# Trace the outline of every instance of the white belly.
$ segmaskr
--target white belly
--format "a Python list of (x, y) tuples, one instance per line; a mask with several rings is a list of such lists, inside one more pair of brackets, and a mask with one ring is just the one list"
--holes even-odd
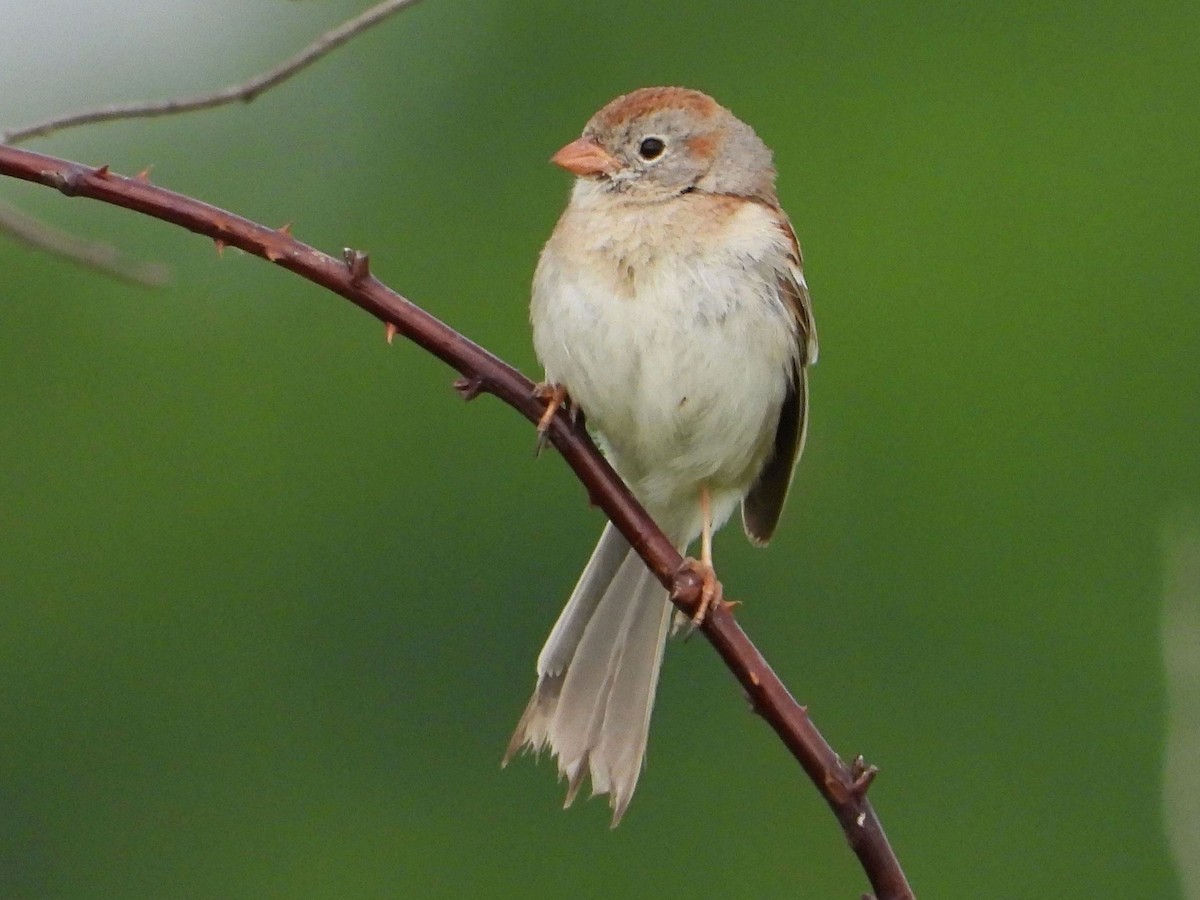
[(535, 278), (532, 318), (535, 348), (550, 382), (564, 385), (597, 431), (614, 466), (661, 525), (678, 540), (692, 540), (699, 531), (699, 488), (709, 486), (718, 525), (729, 516), (757, 476), (769, 453), (797, 346), (792, 316), (776, 295), (775, 283), (785, 250), (752, 256), (735, 247), (714, 255), (708, 248), (693, 245), (692, 252), (626, 254), (621, 262), (600, 238), (594, 248), (564, 255), (553, 239), (544, 253)]

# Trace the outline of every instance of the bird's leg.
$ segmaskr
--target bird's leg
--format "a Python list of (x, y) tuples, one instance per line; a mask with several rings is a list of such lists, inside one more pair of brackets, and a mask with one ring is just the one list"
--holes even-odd
[(702, 624), (712, 604), (721, 602), (721, 587), (712, 564), (712, 556), (713, 524), (710, 493), (706, 485), (700, 489), (700, 503), (702, 516), (701, 555), (697, 570), (702, 580), (700, 602), (692, 619), (693, 626), (698, 627)]
[(690, 621), (682, 611), (676, 611), (672, 634), (684, 633), (685, 639), (689, 638), (703, 622), (713, 605), (722, 603), (722, 588), (717, 578), (712, 562), (712, 550), (713, 524), (710, 493), (706, 485), (701, 487), (699, 496), (702, 519), (700, 561), (690, 557), (685, 558), (678, 572), (686, 570), (700, 578), (700, 600)]
[(570, 400), (566, 387), (562, 385), (543, 382), (534, 386), (533, 396), (547, 402), (546, 409), (537, 424), (537, 438), (535, 455), (539, 455), (544, 448), (548, 441), (548, 430), (555, 414), (565, 402), (573, 410), (574, 405)]

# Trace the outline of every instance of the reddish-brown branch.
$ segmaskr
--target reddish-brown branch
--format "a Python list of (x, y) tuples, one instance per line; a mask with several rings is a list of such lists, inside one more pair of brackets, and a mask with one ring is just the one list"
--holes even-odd
[[(350, 249), (340, 261), (294, 239), (287, 228), (271, 229), (194, 199), (159, 188), (146, 181), (31, 152), (0, 146), (0, 174), (54, 187), (66, 195), (92, 198), (169, 222), (210, 238), (220, 246), (232, 246), (269, 260), (339, 294), (412, 341), (463, 374), (456, 386), (467, 399), (485, 391), (496, 396), (536, 424), (542, 416), (545, 402), (535, 396), (534, 385), (519, 372), (390, 289), (370, 274), (366, 256)], [(875, 771), (856, 758), (849, 766), (834, 752), (731, 615), (724, 604), (711, 611), (700, 628), (745, 690), (756, 711), (770, 724), (831, 807), (880, 900), (898, 900), (914, 896), (879, 821), (865, 795)], [(547, 435), (587, 489), (592, 500), (602, 508), (672, 595), (673, 602), (687, 615), (693, 615), (699, 602), (700, 581), (610, 468), (584, 430), (565, 415), (554, 416)]]

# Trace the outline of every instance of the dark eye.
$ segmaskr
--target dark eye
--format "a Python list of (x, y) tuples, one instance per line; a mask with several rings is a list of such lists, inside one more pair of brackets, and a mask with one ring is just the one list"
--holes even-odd
[(656, 137), (647, 137), (640, 143), (638, 151), (640, 156), (646, 160), (651, 160), (655, 159), (661, 155), (665, 149), (665, 143), (660, 139)]

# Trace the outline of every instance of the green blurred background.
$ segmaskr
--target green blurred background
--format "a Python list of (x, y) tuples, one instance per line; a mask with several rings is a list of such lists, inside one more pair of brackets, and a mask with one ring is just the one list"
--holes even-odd
[[(252, 104), (184, 118), (79, 129), (28, 146), (131, 173), (153, 162), (155, 182), (272, 224), (294, 221), (297, 236), (324, 249), (365, 248), (385, 281), (533, 375), (526, 302), (534, 260), (564, 201), (569, 180), (545, 161), (607, 99), (642, 84), (678, 83), (707, 90), (753, 125), (776, 151), (782, 200), (802, 238), (822, 341), (809, 443), (782, 531), (768, 551), (753, 550), (731, 526), (717, 541), (717, 564), (743, 624), (845, 758), (860, 752), (883, 769), (871, 796), (920, 896), (942, 898), (1186, 897), (1163, 823), (1163, 798), (1196, 804), (1195, 785), (1162, 783), (1168, 722), (1200, 722), (1200, 709), (1169, 703), (1163, 655), (1163, 529), (1200, 517), (1200, 9), (1193, 0), (1144, 4), (553, 3), (428, 0)], [(701, 639), (669, 648), (645, 773), (628, 817), (614, 833), (600, 799), (563, 813), (551, 764), (524, 759), (501, 773), (498, 760), (533, 683), (535, 657), (603, 522), (557, 457), (532, 458), (532, 428), (491, 398), (463, 405), (449, 388), (453, 374), (341, 300), (271, 266), (138, 216), (5, 180), (0, 199), (174, 270), (166, 290), (132, 288), (0, 239), (0, 897), (857, 897), (867, 886), (832, 817)], [(42, 3), (14, 1), (0, 51), (2, 127), (72, 107), (220, 87), (273, 64), (366, 2)], [(1200, 820), (1179, 815), (1172, 827), (1200, 835)]]

